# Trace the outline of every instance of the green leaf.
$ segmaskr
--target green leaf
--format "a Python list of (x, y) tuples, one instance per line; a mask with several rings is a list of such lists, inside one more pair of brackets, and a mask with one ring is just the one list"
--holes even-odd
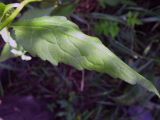
[(136, 25), (141, 25), (142, 23), (142, 22), (138, 17), (139, 14), (138, 13), (128, 12), (127, 17), (128, 17), (127, 20), (127, 24), (132, 27), (134, 27)]
[(119, 4), (121, 0), (99, 0), (101, 6), (105, 8), (107, 6), (105, 5), (115, 6)]
[(4, 3), (0, 2), (0, 17), (2, 17), (4, 11), (6, 6)]
[(20, 19), (21, 20), (32, 19), (38, 17), (49, 16), (53, 10), (53, 7), (48, 8), (45, 9), (33, 8), (26, 11)]
[(14, 10), (14, 8), (18, 7), (19, 5), (19, 3), (8, 4), (6, 5), (2, 3), (2, 6), (0, 3), (0, 12), (1, 22), (5, 21), (7, 17), (8, 18)]
[(11, 52), (11, 48), (9, 44), (7, 42), (4, 46), (0, 56), (0, 62), (2, 62), (10, 58), (14, 57), (14, 56)]
[(52, 15), (58, 15), (63, 16), (67, 16), (71, 14), (72, 14), (76, 7), (76, 5), (74, 4), (68, 3), (70, 4), (61, 5), (56, 8), (55, 9), (52, 13)]
[(107, 36), (112, 36), (110, 37), (115, 38), (118, 34), (120, 30), (117, 22), (107, 21), (102, 21), (98, 22), (95, 26), (95, 29), (98, 34), (103, 34)]
[(68, 20), (64, 17), (58, 16), (53, 17), (45, 17), (37, 18), (29, 20), (25, 20), (17, 22), (12, 25), (15, 31), (17, 43), (23, 46), (24, 49), (30, 53), (35, 56), (39, 56), (41, 59), (49, 61), (56, 66), (59, 62), (71, 65), (80, 70), (86, 69), (90, 70), (94, 70), (100, 72), (107, 73), (115, 78), (119, 78), (131, 84), (138, 84), (144, 87), (153, 92), (160, 97), (158, 92), (154, 85), (148, 80), (139, 74), (122, 61), (106, 47), (104, 46), (98, 38), (89, 36), (81, 32), (79, 28), (73, 23)]

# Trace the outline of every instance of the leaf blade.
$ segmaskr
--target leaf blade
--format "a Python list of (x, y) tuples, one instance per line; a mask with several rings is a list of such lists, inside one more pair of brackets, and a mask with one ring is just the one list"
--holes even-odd
[(50, 61), (52, 64), (56, 65), (60, 62), (71, 65), (80, 70), (84, 69), (93, 70), (100, 72), (107, 73), (113, 77), (121, 79), (131, 84), (138, 84), (153, 92), (160, 97), (158, 92), (154, 85), (148, 80), (139, 74), (122, 61), (106, 47), (104, 46), (98, 38), (89, 36), (82, 33), (76, 25), (65, 18), (65, 17), (56, 16), (54, 17), (45, 17), (37, 18), (29, 20), (20, 21), (12, 25), (15, 31), (17, 42), (25, 48), (28, 52), (32, 54), (40, 57), (41, 59)]

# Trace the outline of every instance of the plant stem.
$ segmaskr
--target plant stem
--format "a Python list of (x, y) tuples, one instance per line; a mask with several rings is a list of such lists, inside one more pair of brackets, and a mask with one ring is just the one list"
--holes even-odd
[(5, 21), (0, 24), (0, 31), (5, 27), (9, 25), (9, 24), (13, 22), (13, 21), (18, 15), (23, 8), (28, 4), (32, 2), (39, 2), (42, 0), (24, 0), (20, 5), (20, 6), (16, 8), (16, 9)]

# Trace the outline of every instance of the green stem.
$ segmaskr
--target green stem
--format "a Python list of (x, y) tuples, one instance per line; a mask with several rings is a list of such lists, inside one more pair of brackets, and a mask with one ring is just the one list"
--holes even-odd
[(42, 0), (25, 0), (19, 5), (21, 6), (17, 7), (17, 9), (7, 18), (4, 22), (0, 24), (0, 31), (5, 27), (9, 25), (9, 24), (13, 22), (13, 21), (18, 15), (23, 8), (28, 4), (32, 2), (39, 2)]

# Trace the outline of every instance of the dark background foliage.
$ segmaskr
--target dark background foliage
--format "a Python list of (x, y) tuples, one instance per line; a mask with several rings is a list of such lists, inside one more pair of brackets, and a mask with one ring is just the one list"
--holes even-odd
[[(0, 63), (0, 93), (1, 97), (0, 104), (0, 116), (5, 120), (29, 120), (99, 120), (160, 120), (160, 100), (153, 94), (138, 86), (133, 86), (119, 80), (111, 78), (110, 76), (92, 71), (78, 71), (69, 66), (61, 64), (57, 67), (53, 66), (49, 63), (36, 58), (28, 62), (23, 61), (19, 58), (7, 60), (6, 62)], [(44, 0), (42, 3), (32, 4), (32, 7), (45, 8), (58, 4), (58, 8), (53, 11), (52, 15), (63, 15), (68, 16), (68, 18), (78, 24), (83, 31), (87, 34), (99, 37), (106, 46), (108, 47), (127, 63), (139, 72), (156, 84), (157, 88), (160, 88), (160, 10), (160, 0), (96, 0), (62, 0), (60, 4), (54, 0)], [(16, 0), (1, 0), (2, 2), (9, 3), (19, 2)]]

